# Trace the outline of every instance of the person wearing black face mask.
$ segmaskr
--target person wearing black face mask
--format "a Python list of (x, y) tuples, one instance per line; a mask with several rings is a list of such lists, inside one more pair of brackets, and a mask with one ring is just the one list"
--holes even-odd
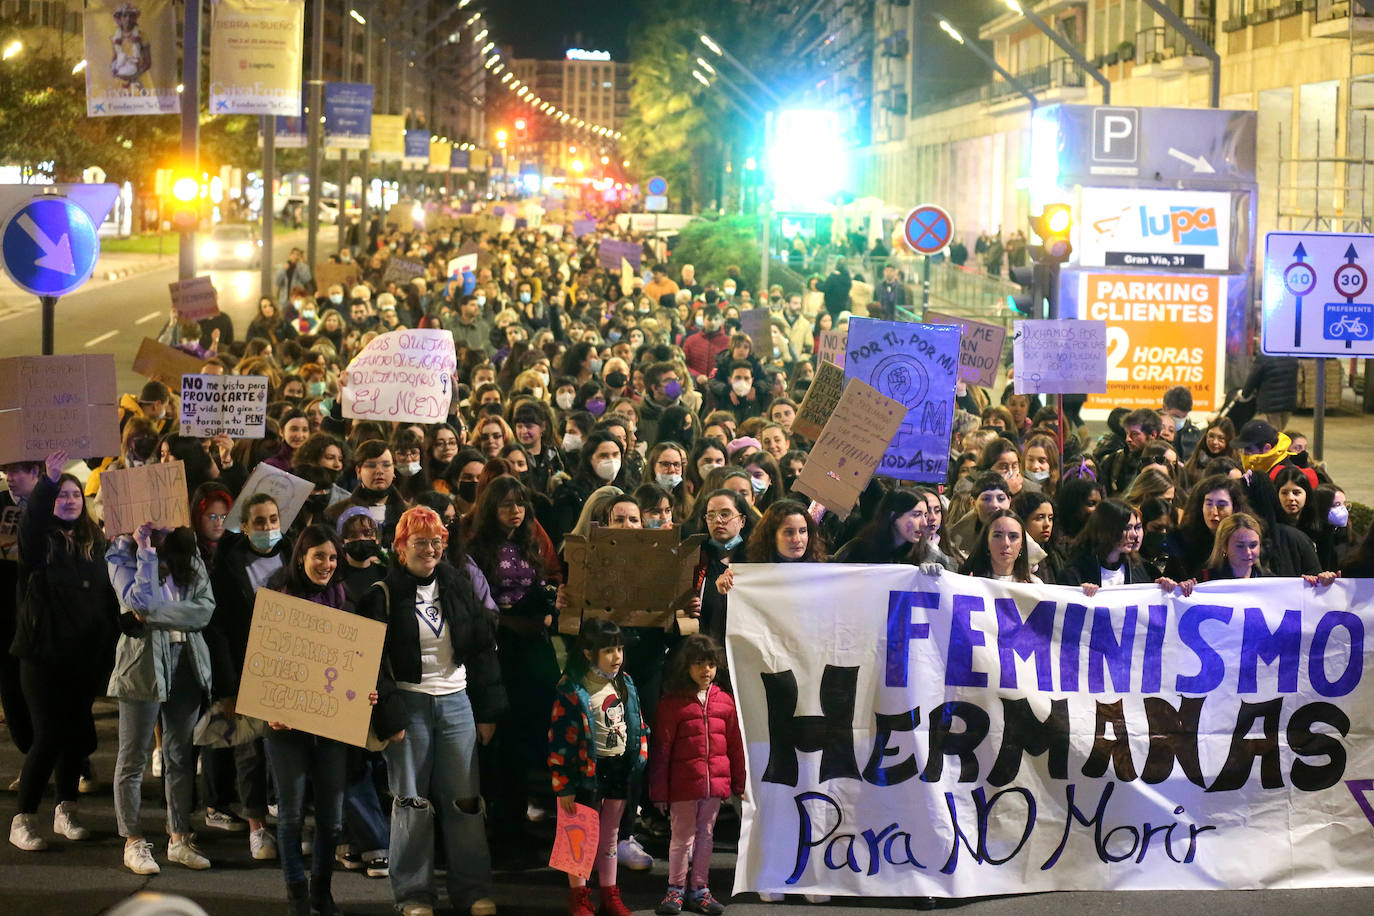
[(344, 511), (335, 525), (344, 547), (342, 576), (345, 590), (353, 607), (372, 584), (384, 578), (387, 568), (387, 554), (378, 541), (377, 524), (365, 507), (354, 506)]
[(1172, 504), (1165, 499), (1156, 497), (1143, 502), (1139, 509), (1144, 529), (1138, 553), (1154, 571), (1162, 571), (1169, 565), (1170, 549), (1168, 534), (1174, 516)]

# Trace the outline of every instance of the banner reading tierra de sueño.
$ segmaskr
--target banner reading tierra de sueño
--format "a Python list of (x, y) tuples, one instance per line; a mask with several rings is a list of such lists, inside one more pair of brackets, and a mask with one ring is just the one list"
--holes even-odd
[(734, 890), (892, 897), (922, 895), (953, 897), (1063, 890), (1227, 889), (1374, 885), (1374, 737), (1365, 711), (1374, 703), (1374, 686), (1365, 682), (1367, 633), (1374, 624), (1374, 580), (1342, 580), (1322, 589), (1295, 579), (1240, 580), (1202, 584), (1187, 599), (1147, 585), (1102, 589), (1092, 598), (1068, 587), (1021, 585), (949, 574), (930, 579), (912, 567), (793, 563), (736, 565), (726, 645), (748, 758), (748, 784)]
[(304, 0), (214, 0), (209, 37), (211, 45), (208, 113), (212, 115), (235, 114), (275, 115), (296, 117), (302, 114), (301, 84)]

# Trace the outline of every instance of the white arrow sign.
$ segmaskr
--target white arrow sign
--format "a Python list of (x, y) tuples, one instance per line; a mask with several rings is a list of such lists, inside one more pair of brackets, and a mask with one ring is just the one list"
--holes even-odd
[(1207, 161), (1204, 156), (1193, 157), (1174, 148), (1170, 147), (1168, 151), (1168, 155), (1192, 166), (1195, 173), (1215, 173), (1215, 169)]
[(18, 224), (44, 252), (35, 262), (36, 266), (42, 267), (58, 272), (74, 276), (76, 271), (71, 248), (69, 235), (64, 233), (57, 242), (53, 242), (37, 225), (28, 214), (24, 212), (17, 220)]

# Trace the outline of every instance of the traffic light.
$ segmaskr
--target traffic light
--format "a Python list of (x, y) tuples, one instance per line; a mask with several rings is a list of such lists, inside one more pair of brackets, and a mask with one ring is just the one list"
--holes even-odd
[(1042, 241), (1044, 260), (1062, 264), (1067, 261), (1072, 251), (1071, 236), (1073, 225), (1072, 213), (1068, 204), (1057, 203), (1045, 205), (1040, 215), (1033, 220), (1032, 227), (1035, 233)]
[(1009, 271), (1011, 279), (1021, 287), (1020, 291), (1007, 295), (1007, 306), (1015, 315), (1026, 318), (1041, 318), (1041, 301), (1044, 297), (1038, 290), (1036, 265), (1032, 262), (1019, 266), (1012, 266)]
[(171, 195), (175, 201), (171, 220), (173, 227), (182, 232), (192, 232), (199, 226), (199, 199), (201, 191), (200, 182), (189, 173), (178, 172), (173, 175), (171, 186)]

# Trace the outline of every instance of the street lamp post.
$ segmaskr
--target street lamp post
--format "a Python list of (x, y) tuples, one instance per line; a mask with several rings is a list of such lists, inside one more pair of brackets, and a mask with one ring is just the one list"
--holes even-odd
[(1110, 105), (1111, 84), (1104, 75), (1088, 61), (1071, 41), (1037, 14), (1030, 6), (1036, 0), (1027, 0), (1024, 6), (1017, 0), (1003, 0), (1007, 8), (1027, 19), (1056, 44), (1080, 68), (1100, 84), (1103, 92), (1103, 105)]
[(975, 43), (966, 41), (963, 35), (951, 24), (946, 19), (940, 18), (938, 22), (939, 27), (957, 43), (972, 52), (1003, 77), (1006, 82), (1022, 95), (1028, 99), (1032, 112), (1036, 109), (1038, 102), (1034, 94), (1020, 81), (998, 63), (994, 57), (985, 51)]
[[(181, 156), (183, 167), (190, 169), (199, 180), (200, 173), (198, 150), (199, 128), (201, 6), (198, 2), (187, 3), (185, 9), (181, 112)], [(196, 270), (196, 233), (198, 224), (180, 230), (178, 278), (183, 281), (194, 278)]]
[(307, 121), (309, 164), (308, 215), (308, 229), (307, 250), (311, 271), (318, 263), (318, 245), (320, 194), (324, 75), (323, 70), (324, 20), (324, 0), (314, 0), (312, 23), (312, 57), (311, 68), (312, 78), (309, 82), (309, 109)]

